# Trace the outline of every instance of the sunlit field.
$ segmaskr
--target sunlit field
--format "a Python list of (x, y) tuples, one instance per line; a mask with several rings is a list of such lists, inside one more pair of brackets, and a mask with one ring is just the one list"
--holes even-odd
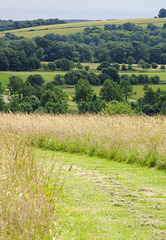
[(95, 26), (103, 28), (105, 24), (118, 24), (116, 25), (122, 24), (128, 22), (130, 22), (146, 27), (148, 23), (151, 23), (156, 25), (160, 27), (162, 27), (165, 22), (166, 24), (166, 19), (164, 18), (152, 18), (148, 19), (144, 18), (146, 19), (130, 19), (114, 20), (100, 21), (96, 21), (73, 23), (62, 24), (52, 25), (41, 26), (28, 28), (13, 30), (8, 31), (4, 31), (0, 33), (0, 36), (3, 36), (8, 32), (15, 34), (17, 36), (23, 36), (27, 38), (30, 38), (38, 36), (43, 36), (50, 33), (61, 34), (59, 35), (73, 34), (78, 32), (82, 32), (86, 27), (90, 27)]

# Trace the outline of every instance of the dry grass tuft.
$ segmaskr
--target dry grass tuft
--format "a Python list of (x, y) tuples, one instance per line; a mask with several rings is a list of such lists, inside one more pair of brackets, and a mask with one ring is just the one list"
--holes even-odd
[[(12, 115), (1, 115), (1, 121), (5, 121), (1, 124), (0, 131), (0, 143), (1, 141), (0, 150), (0, 200), (1, 204), (0, 209), (0, 239), (4, 240), (31, 239), (52, 239), (58, 234), (56, 211), (58, 203), (57, 194), (57, 183), (52, 183), (51, 180), (52, 169), (44, 164), (41, 160), (40, 164), (32, 154), (32, 149), (22, 137), (22, 132), (15, 129), (14, 125), (16, 124), (15, 117), (19, 117)], [(19, 124), (21, 124), (21, 115)]]

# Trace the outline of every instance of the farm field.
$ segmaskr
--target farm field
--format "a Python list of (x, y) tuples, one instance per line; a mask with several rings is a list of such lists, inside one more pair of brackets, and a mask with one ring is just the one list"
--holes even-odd
[(49, 72), (48, 70), (47, 72), (41, 71), (37, 71), (27, 72), (29, 71), (23, 72), (6, 71), (0, 71), (0, 82), (1, 82), (3, 87), (6, 87), (9, 82), (9, 77), (12, 76), (17, 76), (23, 79), (24, 80), (26, 80), (29, 75), (39, 74), (40, 75), (44, 78), (45, 81), (52, 81), (57, 74), (65, 75), (66, 72), (64, 71)]
[[(66, 73), (66, 71), (34, 71), (30, 72), (26, 71), (25, 72), (7, 71), (0, 71), (0, 82), (1, 82), (3, 87), (6, 87), (9, 81), (9, 77), (12, 76), (17, 76), (23, 79), (24, 80), (26, 80), (29, 75), (38, 74), (39, 74), (43, 77), (45, 81), (52, 81), (57, 74), (65, 75)], [(155, 71), (151, 69), (152, 70), (145, 71), (139, 70), (130, 72), (128, 71), (122, 72), (121, 70), (119, 73), (120, 75), (125, 74), (130, 75), (134, 74), (137, 75), (142, 74), (146, 74), (150, 77), (157, 75), (160, 77), (161, 83), (164, 82), (165, 84), (166, 80), (166, 71), (160, 71), (160, 69), (155, 70)], [(90, 68), (90, 71), (92, 71), (96, 73), (97, 74), (99, 74), (101, 72), (96, 70), (99, 64), (100, 63), (82, 63), (83, 66), (87, 66), (87, 64)]]
[[(144, 92), (143, 89), (144, 86), (142, 85), (133, 85), (133, 91), (136, 92), (136, 95), (133, 96), (133, 99), (137, 99), (141, 97), (143, 97)], [(65, 91), (68, 95), (70, 100), (73, 95), (74, 97), (75, 90), (74, 86), (73, 88), (64, 88), (64, 93)], [(159, 87), (162, 91), (166, 91), (166, 84), (163, 84), (159, 85), (148, 85), (154, 89), (156, 91)], [(92, 87), (94, 91), (94, 93), (99, 94), (100, 90), (103, 87), (101, 86), (92, 86)]]
[[(2, 168), (0, 169), (1, 187), (0, 199), (3, 203), (0, 213), (0, 222), (3, 230), (1, 234), (2, 239), (18, 239), (23, 233), (29, 239), (38, 236), (45, 236), (45, 239), (92, 239), (110, 239), (114, 240), (129, 239), (154, 239), (159, 240), (164, 239), (166, 232), (166, 222), (165, 218), (166, 204), (166, 184), (165, 175), (166, 164), (165, 159), (166, 151), (165, 147), (166, 133), (166, 118), (161, 116), (150, 117), (146, 116), (118, 116), (110, 117), (95, 115), (74, 116), (70, 115), (4, 114), (0, 113), (0, 124), (1, 156)], [(33, 233), (29, 230), (33, 228)]]
[(87, 27), (97, 26), (102, 28), (107, 24), (122, 24), (128, 22), (130, 22), (146, 27), (148, 23), (151, 23), (161, 27), (165, 22), (166, 24), (166, 19), (164, 18), (146, 18), (144, 19), (131, 19), (113, 20), (88, 22), (70, 23), (64, 24), (50, 25), (34, 27), (21, 29), (6, 31), (0, 32), (0, 36), (4, 36), (6, 34), (5, 33), (9, 32), (16, 35), (17, 36), (23, 36), (27, 38), (30, 38), (38, 36), (43, 36), (50, 33), (58, 34), (63, 35), (68, 34), (72, 34), (76, 33), (81, 32)]

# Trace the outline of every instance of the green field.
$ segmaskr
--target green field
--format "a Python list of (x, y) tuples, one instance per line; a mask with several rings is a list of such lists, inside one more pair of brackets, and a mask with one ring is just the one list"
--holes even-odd
[(52, 81), (57, 74), (65, 75), (66, 72), (64, 71), (57, 71), (51, 72), (47, 71), (47, 72), (42, 71), (38, 71), (28, 72), (29, 71), (23, 72), (6, 71), (1, 71), (0, 74), (0, 82), (1, 82), (3, 87), (6, 87), (9, 82), (9, 77), (12, 76), (17, 76), (23, 79), (24, 80), (26, 80), (29, 75), (39, 74), (43, 77), (45, 81)]
[(52, 33), (63, 35), (68, 34), (73, 34), (79, 32), (81, 32), (85, 29), (83, 28), (95, 26), (103, 28), (105, 24), (122, 24), (128, 22), (130, 22), (146, 27), (148, 23), (151, 23), (156, 25), (162, 27), (165, 22), (166, 24), (166, 19), (164, 18), (146, 18), (144, 19), (128, 19), (118, 20), (98, 21), (73, 23), (63, 24), (52, 25), (33, 27), (29, 28), (21, 29), (6, 31), (0, 33), (0, 36), (3, 36), (8, 32), (15, 34), (17, 36), (23, 36), (27, 38), (30, 38), (38, 36), (43, 36), (47, 34)]
[[(1, 82), (3, 87), (6, 87), (9, 81), (9, 77), (12, 76), (17, 76), (23, 79), (24, 80), (26, 80), (29, 75), (34, 74), (39, 74), (43, 77), (45, 81), (52, 81), (57, 74), (65, 75), (66, 73), (66, 71), (34, 71), (30, 72), (28, 71), (24, 72), (6, 71), (0, 71), (0, 82)], [(159, 68), (156, 70), (151, 69), (147, 71), (137, 69), (137, 71), (130, 72), (126, 71), (127, 72), (121, 72), (120, 70), (120, 75), (125, 74), (130, 75), (134, 74), (136, 75), (143, 74), (147, 74), (149, 77), (157, 75), (160, 77), (161, 83), (163, 80), (165, 84), (166, 78), (166, 71), (161, 71)], [(83, 67), (84, 66), (88, 65), (90, 68), (90, 70), (95, 72), (98, 74), (101, 72), (96, 70), (99, 64), (100, 63), (82, 63)]]
[(143, 168), (127, 164), (117, 163), (100, 158), (75, 155), (57, 152), (45, 151), (37, 151), (40, 160), (40, 156), (44, 157), (50, 164), (55, 157), (57, 166), (62, 166), (61, 176), (65, 178), (64, 187), (64, 192), (65, 196), (59, 216), (60, 226), (64, 228), (60, 236), (64, 239), (74, 239), (78, 240), (82, 239), (91, 240), (103, 239), (116, 240), (124, 240), (129, 239), (133, 240), (156, 239), (164, 239), (166, 232), (165, 210), (166, 198), (166, 188), (165, 173), (155, 171), (154, 169)]

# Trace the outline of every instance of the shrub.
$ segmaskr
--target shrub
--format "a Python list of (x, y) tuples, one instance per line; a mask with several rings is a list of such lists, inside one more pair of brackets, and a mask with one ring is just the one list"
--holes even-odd
[(127, 67), (126, 64), (123, 63), (121, 66), (121, 70), (123, 71), (127, 71)]
[(102, 108), (102, 113), (106, 114), (107, 115), (123, 115), (121, 114), (129, 115), (133, 115), (135, 114), (134, 110), (132, 110), (129, 104), (121, 102), (113, 101), (108, 103), (107, 103), (105, 108), (103, 110)]
[(153, 69), (156, 69), (158, 67), (157, 63), (153, 62), (152, 61), (151, 65)]
[(84, 66), (84, 69), (87, 71), (89, 71), (90, 67), (88, 66)]
[(161, 65), (160, 68), (161, 69), (165, 69), (165, 65)]

